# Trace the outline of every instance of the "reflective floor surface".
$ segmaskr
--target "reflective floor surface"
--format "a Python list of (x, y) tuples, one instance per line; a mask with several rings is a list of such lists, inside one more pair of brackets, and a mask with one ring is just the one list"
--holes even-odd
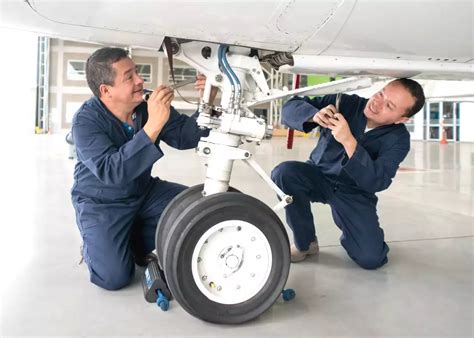
[[(62, 134), (33, 136), (26, 134), (13, 135), (1, 140), (0, 186), (2, 187), (0, 241), (2, 276), (0, 280), (0, 336), (194, 336), (234, 337), (371, 336), (445, 336), (473, 337), (473, 230), (474, 144), (451, 144), (443, 146), (436, 143), (413, 142), (412, 149), (391, 187), (379, 195), (379, 217), (391, 249), (387, 266), (374, 271), (363, 270), (350, 260), (339, 243), (340, 232), (334, 224), (328, 206), (312, 205), (318, 224), (317, 231), (321, 248), (320, 254), (301, 263), (292, 264), (287, 286), (296, 289), (296, 299), (287, 303), (279, 300), (265, 313), (255, 320), (238, 326), (226, 326), (207, 323), (190, 316), (174, 301), (168, 312), (162, 312), (153, 304), (145, 303), (138, 273), (133, 284), (123, 290), (112, 292), (102, 290), (88, 282), (87, 266), (78, 265), (80, 238), (69, 196), (74, 162), (68, 159), (68, 149)], [(202, 183), (205, 171), (204, 162), (191, 151), (182, 152), (165, 147), (165, 157), (154, 167), (154, 173), (164, 179), (191, 185)], [(285, 150), (286, 139), (275, 138), (258, 146), (247, 145), (267, 174), (276, 164), (286, 160), (305, 160), (316, 141), (310, 138), (297, 138), (293, 150)], [(263, 181), (243, 163), (235, 163), (231, 185), (273, 206), (278, 202), (275, 195)], [(278, 214), (284, 220), (283, 211)]]

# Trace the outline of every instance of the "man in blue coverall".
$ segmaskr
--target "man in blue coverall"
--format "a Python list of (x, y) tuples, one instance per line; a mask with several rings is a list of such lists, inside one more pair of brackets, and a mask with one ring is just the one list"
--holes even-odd
[[(120, 289), (130, 283), (134, 275), (135, 263), (145, 265), (144, 258), (155, 249), (155, 231), (160, 215), (171, 199), (187, 187), (180, 184), (164, 181), (151, 175), (152, 165), (164, 155), (160, 147), (160, 140), (177, 149), (188, 149), (196, 147), (201, 136), (207, 135), (208, 131), (199, 129), (194, 118), (179, 114), (171, 105), (174, 96), (171, 88), (159, 86), (145, 103), (142, 98), (144, 81), (138, 74), (134, 63), (124, 49), (107, 47), (98, 50), (89, 57), (86, 64), (86, 75), (88, 84), (94, 95), (81, 106), (73, 118), (72, 131), (78, 161), (75, 168), (72, 200), (76, 215), (76, 221), (83, 240), (83, 257), (89, 268), (91, 282), (108, 290)], [(205, 78), (200, 77), (196, 83), (196, 88), (203, 89)]]
[(342, 95), (338, 112), (335, 107), (336, 95), (329, 95), (312, 99), (296, 97), (291, 99), (284, 105), (282, 114), (283, 123), (291, 128), (307, 132), (320, 125), (320, 137), (317, 145), (306, 162), (289, 161), (281, 163), (272, 172), (272, 180), (286, 193), (293, 196), (294, 202), (286, 207), (286, 221), (293, 231), (294, 244), (291, 248), (291, 261), (296, 262), (304, 260), (308, 255), (317, 254), (319, 249), (310, 202), (318, 202), (330, 205), (335, 224), (342, 230), (340, 241), (350, 257), (360, 266), (367, 269), (375, 269), (386, 263), (389, 249), (384, 240), (384, 233), (379, 224), (376, 207), (377, 199), (375, 193), (387, 189), (396, 173), (399, 165), (406, 156), (410, 148), (410, 136), (404, 124), (423, 107), (425, 99), (422, 87), (414, 80), (403, 78), (391, 82), (369, 99), (362, 98), (356, 95)]

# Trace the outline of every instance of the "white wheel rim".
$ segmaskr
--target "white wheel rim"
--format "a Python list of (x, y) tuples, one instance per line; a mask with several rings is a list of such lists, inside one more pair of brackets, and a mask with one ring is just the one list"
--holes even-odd
[(208, 299), (221, 304), (236, 304), (246, 301), (256, 295), (263, 287), (267, 281), (270, 274), (272, 263), (272, 254), (270, 244), (262, 231), (252, 224), (241, 220), (228, 220), (217, 224), (207, 230), (199, 240), (194, 249), (192, 259), (192, 275), (197, 286)]

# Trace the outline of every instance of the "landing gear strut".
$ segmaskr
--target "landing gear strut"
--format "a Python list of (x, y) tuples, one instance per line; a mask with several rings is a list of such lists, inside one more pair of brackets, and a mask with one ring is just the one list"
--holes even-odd
[[(289, 242), (284, 226), (274, 211), (282, 208), (292, 202), (292, 198), (280, 190), (252, 158), (252, 154), (247, 150), (238, 148), (244, 141), (259, 142), (270, 134), (271, 130), (262, 118), (256, 117), (247, 105), (257, 99), (271, 95), (257, 56), (250, 56), (250, 50), (200, 42), (190, 42), (177, 45), (172, 51), (173, 55), (204, 73), (207, 79), (197, 121), (199, 126), (211, 129), (208, 137), (201, 139), (196, 152), (208, 161), (204, 184), (189, 188), (174, 198), (163, 213), (157, 227), (156, 246), (159, 264), (166, 278), (170, 292), (183, 308), (192, 315), (210, 322), (233, 324), (241, 323), (255, 318), (264, 312), (282, 295), (285, 300), (291, 300), (295, 294), (291, 289), (282, 291), (288, 277), (290, 262)], [(257, 199), (239, 192), (229, 186), (234, 160), (242, 160), (258, 173), (280, 198), (280, 202), (272, 209)], [(222, 92), (220, 106), (214, 107), (209, 100), (212, 86), (218, 87)]]

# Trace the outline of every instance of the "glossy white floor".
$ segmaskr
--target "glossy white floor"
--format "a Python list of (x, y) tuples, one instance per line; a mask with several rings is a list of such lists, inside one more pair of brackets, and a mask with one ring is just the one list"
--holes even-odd
[[(246, 324), (232, 327), (206, 323), (188, 315), (175, 301), (168, 312), (162, 312), (153, 304), (145, 303), (138, 275), (131, 286), (116, 292), (104, 291), (89, 283), (86, 265), (78, 265), (80, 239), (69, 198), (73, 167), (63, 135), (32, 136), (26, 133), (1, 139), (0, 183), (2, 188), (1, 221), (0, 336), (173, 336), (279, 336), (283, 337), (316, 336), (473, 336), (473, 230), (474, 144), (451, 144), (444, 146), (434, 143), (414, 142), (410, 153), (402, 166), (419, 170), (400, 171), (389, 191), (380, 194), (379, 213), (390, 247), (389, 264), (376, 271), (365, 271), (353, 263), (339, 244), (339, 231), (331, 219), (329, 206), (313, 205), (317, 217), (321, 254), (301, 263), (292, 265), (287, 286), (295, 289), (297, 295), (294, 301), (287, 303), (280, 300), (259, 318)], [(166, 155), (153, 172), (165, 179), (192, 185), (202, 182), (204, 171), (203, 163), (192, 151), (180, 152), (166, 148)], [(296, 139), (296, 150), (285, 150), (285, 139), (274, 139), (255, 149), (255, 158), (268, 173), (276, 164), (289, 159), (305, 160), (316, 140), (310, 139)], [(275, 195), (246, 165), (236, 162), (231, 184), (273, 206), (277, 201)]]

